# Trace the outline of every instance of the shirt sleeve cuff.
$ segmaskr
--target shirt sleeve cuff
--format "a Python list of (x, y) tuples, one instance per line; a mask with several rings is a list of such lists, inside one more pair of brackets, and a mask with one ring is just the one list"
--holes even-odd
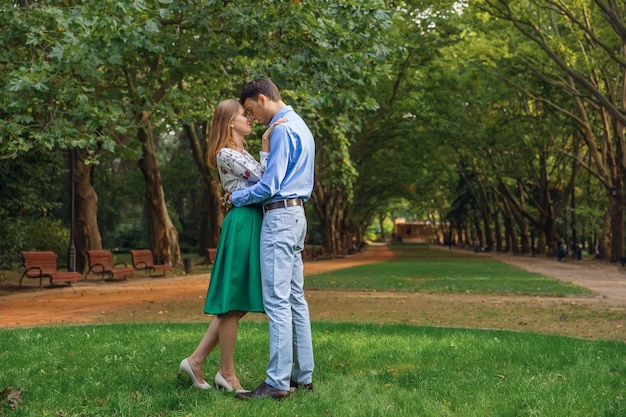
[(237, 202), (237, 197), (242, 193), (239, 193), (243, 190), (234, 190), (231, 194), (231, 201), (234, 206), (238, 207), (239, 205)]

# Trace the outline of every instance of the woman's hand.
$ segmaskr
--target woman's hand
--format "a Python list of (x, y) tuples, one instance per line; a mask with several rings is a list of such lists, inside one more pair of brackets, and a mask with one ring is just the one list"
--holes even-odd
[(262, 148), (261, 150), (265, 152), (269, 152), (270, 148), (269, 141), (272, 130), (273, 131), (274, 127), (280, 124), (287, 122), (289, 120), (286, 118), (280, 118), (275, 121), (275, 122), (271, 124), (267, 130), (263, 133), (262, 138)]
[(220, 198), (221, 204), (224, 211), (224, 212), (228, 212), (231, 207), (232, 209), (233, 205), (231, 200), (232, 192), (227, 192), (221, 197)]

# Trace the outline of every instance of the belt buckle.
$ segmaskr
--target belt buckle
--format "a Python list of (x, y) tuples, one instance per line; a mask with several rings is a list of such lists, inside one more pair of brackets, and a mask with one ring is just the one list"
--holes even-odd
[(277, 204), (275, 203), (269, 203), (264, 205), (263, 206), (263, 214), (265, 214), (269, 211), (273, 209), (275, 207), (272, 207), (273, 204)]

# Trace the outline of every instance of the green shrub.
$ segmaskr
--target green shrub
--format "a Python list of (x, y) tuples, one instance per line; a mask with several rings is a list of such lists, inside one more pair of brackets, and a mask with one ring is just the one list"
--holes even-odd
[(140, 222), (133, 222), (131, 223), (121, 223), (117, 229), (117, 230), (109, 232), (109, 239), (105, 246), (112, 248), (131, 249), (148, 247), (148, 233)]
[(13, 269), (19, 265), (21, 257), (19, 251), (24, 247), (26, 235), (25, 231), (21, 225), (19, 219), (13, 218), (5, 218), (0, 223), (0, 236), (4, 236), (0, 241), (0, 269), (5, 270)]
[(60, 257), (64, 256), (68, 251), (70, 236), (69, 228), (65, 227), (60, 220), (47, 217), (31, 218), (33, 217), (24, 217), (18, 218), (13, 218), (5, 219), (0, 226), (0, 235), (5, 237), (0, 243), (0, 269), (6, 270), (16, 268), (21, 262), (21, 251), (44, 250), (50, 250), (55, 252)]

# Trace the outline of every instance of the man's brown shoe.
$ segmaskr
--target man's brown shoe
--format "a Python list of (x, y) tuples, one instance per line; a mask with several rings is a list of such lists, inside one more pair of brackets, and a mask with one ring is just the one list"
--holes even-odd
[(245, 400), (255, 398), (269, 397), (275, 400), (280, 401), (286, 399), (288, 399), (290, 395), (290, 391), (286, 391), (275, 389), (264, 382), (252, 391), (235, 395), (238, 399)]
[(290, 380), (290, 388), (306, 390), (311, 391), (311, 392), (314, 391), (313, 383), (300, 384), (294, 381), (295, 380)]

